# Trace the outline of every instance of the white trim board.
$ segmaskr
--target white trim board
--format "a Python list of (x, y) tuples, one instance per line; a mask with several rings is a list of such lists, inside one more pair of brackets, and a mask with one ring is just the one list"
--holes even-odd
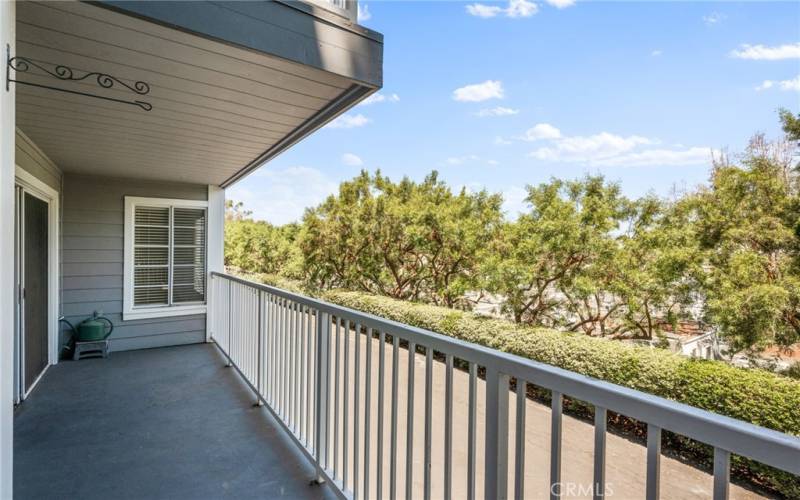
[(134, 308), (134, 290), (133, 283), (134, 267), (133, 263), (134, 259), (134, 206), (139, 205), (162, 207), (190, 207), (206, 209), (206, 254), (208, 254), (209, 224), (208, 201), (198, 200), (158, 198), (125, 196), (124, 200), (123, 285), (123, 308), (122, 317), (123, 321), (143, 319), (205, 314), (207, 310), (208, 296), (208, 282), (206, 288), (205, 304), (190, 304), (182, 306), (162, 306), (139, 308)]
[[(7, 284), (14, 282), (14, 203), (15, 193), (14, 180), (16, 139), (15, 134), (15, 85), (0, 90), (0, 283)], [(11, 499), (13, 494), (13, 431), (14, 427), (13, 410), (13, 387), (14, 369), (13, 365), (14, 313), (14, 299), (12, 287), (3, 285), (0, 289), (0, 499)], [(0, 50), (9, 51), (7, 57), (14, 57), (16, 50), (16, 2), (0, 2)]]
[[(224, 237), (225, 215), (225, 190), (217, 186), (208, 185), (208, 197), (207, 226), (208, 230), (207, 241), (207, 271), (206, 302), (210, 303), (216, 299), (210, 295), (213, 293), (210, 283), (210, 272), (224, 272)], [(210, 312), (206, 319), (206, 341), (211, 342), (212, 324), (212, 320)]]
[[(60, 296), (59, 292), (60, 260), (60, 215), (59, 211), (60, 203), (60, 196), (59, 192), (17, 165), (15, 169), (15, 184), (21, 186), (23, 190), (39, 198), (48, 203), (48, 342), (48, 366), (58, 364), (59, 352), (59, 326)], [(23, 400), (31, 391), (26, 391), (22, 387), (19, 394)], [(20, 356), (19, 348), (15, 348), (15, 355)], [(22, 331), (18, 331), (16, 335), (21, 335)], [(21, 337), (17, 341), (21, 343)], [(35, 382), (31, 389), (36, 386)]]

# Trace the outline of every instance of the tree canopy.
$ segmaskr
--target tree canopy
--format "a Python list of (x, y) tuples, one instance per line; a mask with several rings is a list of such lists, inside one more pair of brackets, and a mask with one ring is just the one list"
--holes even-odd
[(303, 271), (307, 280), (317, 287), (326, 288), (338, 287), (370, 292), (397, 298), (430, 302), (452, 307), (462, 300), (465, 293), (477, 286), (477, 264), (502, 218), (501, 197), (482, 191), (473, 194), (463, 189), (455, 194), (434, 172), (418, 183), (407, 178), (394, 182), (377, 172), (374, 176), (363, 170), (355, 179), (341, 183), (338, 195), (332, 195), (318, 207), (308, 210), (304, 218), (298, 244), (304, 259)]
[(308, 208), (301, 222), (280, 227), (256, 220), (240, 204), (228, 203), (225, 264), (254, 272), (273, 273), (302, 280), (314, 289), (347, 289), (455, 308), (470, 308), (480, 296), (499, 302), (503, 313), (516, 322), (582, 332), (597, 336), (656, 339), (687, 321), (703, 325), (726, 339), (732, 351), (757, 350), (770, 345), (789, 345), (800, 341), (800, 178), (796, 153), (800, 135), (800, 117), (782, 109), (779, 116), (786, 137), (772, 142), (758, 133), (740, 156), (718, 155), (712, 159), (709, 183), (669, 200), (650, 195), (634, 200), (623, 195), (619, 185), (595, 174), (572, 180), (555, 179), (527, 188), (528, 210), (512, 221), (503, 216), (501, 194), (451, 189), (434, 170), (419, 183), (406, 177), (396, 182), (381, 174), (362, 171), (317, 207)]

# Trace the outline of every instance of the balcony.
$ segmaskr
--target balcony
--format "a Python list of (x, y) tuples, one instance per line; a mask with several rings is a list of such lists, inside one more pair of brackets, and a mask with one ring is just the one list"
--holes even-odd
[[(50, 368), (39, 388), (15, 414), (15, 495), (22, 499), (65, 495), (75, 498), (257, 497), (318, 498), (626, 498), (761, 498), (759, 493), (730, 482), (730, 454), (741, 455), (795, 474), (800, 474), (800, 439), (542, 364), (227, 275), (212, 272), (209, 288), (213, 343), (115, 353), (108, 359), (65, 363)], [(661, 451), (662, 431), (676, 432), (714, 447), (714, 471), (702, 471)], [(607, 431), (607, 412), (616, 412), (647, 423), (646, 445)], [(562, 413), (565, 395), (594, 405), (594, 423)], [(552, 392), (549, 406), (528, 397), (524, 389), (533, 383)]]
[[(278, 419), (316, 468), (318, 479), (334, 486), (344, 498), (542, 498), (615, 496), (619, 498), (747, 498), (760, 496), (730, 483), (731, 455), (739, 455), (794, 474), (800, 474), (800, 439), (794, 437), (519, 357), (227, 275), (212, 272), (210, 283), (211, 336), (269, 411)], [(713, 470), (710, 475), (666, 458), (660, 449), (664, 430), (693, 439), (713, 447)], [(623, 440), (606, 431), (609, 411), (647, 424), (646, 447)], [(593, 405), (594, 425), (577, 422), (563, 414), (564, 396)], [(551, 392), (549, 409), (528, 399), (527, 389), (530, 383)]]

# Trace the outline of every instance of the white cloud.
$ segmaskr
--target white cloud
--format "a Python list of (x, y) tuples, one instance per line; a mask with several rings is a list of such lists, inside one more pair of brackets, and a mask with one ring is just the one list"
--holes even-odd
[(724, 20), (727, 16), (723, 14), (717, 12), (713, 12), (709, 14), (702, 17), (703, 22), (708, 26), (712, 26), (718, 24)]
[(692, 165), (706, 163), (710, 157), (710, 149), (705, 147), (693, 147), (687, 148), (679, 145), (673, 146), (679, 149), (655, 148), (646, 148), (661, 143), (657, 140), (638, 135), (623, 136), (606, 132), (602, 132), (587, 136), (565, 136), (557, 128), (547, 124), (538, 124), (519, 138), (525, 140), (545, 141), (545, 145), (531, 152), (529, 156), (538, 160), (553, 162), (584, 163), (596, 166), (669, 166)]
[(495, 145), (508, 145), (512, 144), (512, 141), (506, 139), (500, 136), (496, 136), (493, 142), (494, 142)]
[(472, 154), (466, 155), (455, 157), (450, 157), (445, 160), (445, 163), (452, 166), (461, 165), (465, 163), (479, 160), (479, 156)]
[(504, 92), (501, 81), (497, 80), (488, 80), (478, 84), (473, 84), (458, 88), (453, 91), (452, 98), (457, 101), (466, 102), (479, 102), (495, 98), (504, 98)]
[(467, 13), (473, 16), (484, 18), (489, 18), (494, 17), (504, 12), (504, 9), (498, 6), (492, 5), (481, 4), (475, 3), (477, 4), (471, 4), (466, 6)]
[(787, 80), (764, 80), (761, 85), (757, 86), (755, 89), (759, 91), (770, 89), (776, 86), (781, 90), (786, 91), (800, 91), (800, 74), (796, 78)]
[(538, 11), (538, 4), (526, 0), (510, 0), (508, 8), (506, 10), (507, 17), (515, 18), (522, 17), (529, 17), (536, 14)]
[(245, 188), (239, 183), (226, 191), (226, 199), (244, 202), (245, 208), (252, 211), (255, 218), (265, 220), (275, 224), (284, 224), (300, 220), (306, 208), (315, 206), (324, 201), (326, 197), (338, 190), (338, 183), (330, 179), (320, 171), (309, 167), (299, 166), (277, 169), (267, 165), (258, 170), (247, 182), (250, 188)]
[(657, 57), (662, 55), (663, 54), (662, 50), (658, 49), (654, 50), (652, 50), (650, 54), (653, 57)]
[(372, 120), (361, 114), (345, 114), (338, 117), (327, 125), (326, 126), (327, 128), (338, 129), (346, 129), (360, 127), (365, 125)]
[(357, 7), (357, 18), (359, 22), (363, 21), (367, 21), (371, 19), (371, 14), (369, 11), (368, 5), (366, 4), (359, 3)]
[(483, 117), (494, 117), (515, 115), (519, 113), (519, 110), (505, 107), (497, 107), (491, 108), (483, 109), (475, 113), (476, 116)]
[(771, 60), (794, 59), (800, 59), (800, 42), (792, 44), (786, 44), (778, 46), (767, 46), (759, 44), (757, 45), (741, 44), (739, 49), (732, 50), (729, 55), (734, 58), (753, 60)]
[(400, 99), (398, 94), (394, 93), (388, 95), (381, 93), (374, 93), (369, 96), (360, 103), (361, 106), (365, 106), (378, 103), (387, 102), (398, 102)]
[(773, 87), (775, 83), (775, 81), (771, 80), (764, 80), (761, 85), (755, 87), (755, 90), (760, 91), (769, 89)]
[[(515, 18), (530, 17), (534, 15), (538, 12), (538, 4), (526, 0), (509, 0), (507, 7), (502, 7), (498, 5), (493, 5), (477, 3), (466, 5), (466, 12), (471, 15), (482, 18), (492, 18), (501, 15), (511, 18)], [(555, 0), (558, 1), (566, 1), (564, 0)]]
[(694, 165), (708, 163), (711, 158), (711, 148), (701, 147), (694, 147), (683, 150), (652, 149), (640, 151), (607, 158), (603, 158), (592, 162), (593, 165), (604, 166), (675, 166)]
[(650, 144), (654, 142), (642, 136), (631, 136), (625, 137), (605, 132), (589, 136), (577, 136), (553, 138), (552, 146), (542, 147), (532, 152), (530, 156), (541, 160), (575, 162), (590, 162), (613, 157), (630, 151), (639, 145)]
[(545, 0), (548, 4), (557, 8), (560, 9), (566, 8), (574, 5), (575, 4), (575, 0)]
[(341, 158), (342, 163), (348, 166), (362, 166), (364, 162), (360, 157), (353, 153), (344, 153)]
[(561, 132), (555, 127), (546, 123), (540, 123), (529, 129), (525, 133), (520, 139), (527, 141), (535, 141), (545, 139), (557, 139), (561, 137)]

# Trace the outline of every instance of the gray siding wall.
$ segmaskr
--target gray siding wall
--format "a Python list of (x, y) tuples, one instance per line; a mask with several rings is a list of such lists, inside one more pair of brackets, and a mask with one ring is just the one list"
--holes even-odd
[(205, 342), (205, 315), (182, 316), (129, 321), (122, 321), (123, 291), (124, 196), (131, 196), (207, 200), (208, 192), (207, 185), (165, 183), (126, 179), (95, 177), (66, 174), (64, 180), (62, 242), (62, 314), (73, 323), (89, 317), (95, 311), (102, 311), (115, 325), (110, 341), (112, 350), (116, 351)]
[(49, 159), (33, 142), (25, 133), (18, 128), (16, 130), (15, 153), (15, 163), (20, 167), (57, 191), (61, 192), (62, 173), (58, 166)]

